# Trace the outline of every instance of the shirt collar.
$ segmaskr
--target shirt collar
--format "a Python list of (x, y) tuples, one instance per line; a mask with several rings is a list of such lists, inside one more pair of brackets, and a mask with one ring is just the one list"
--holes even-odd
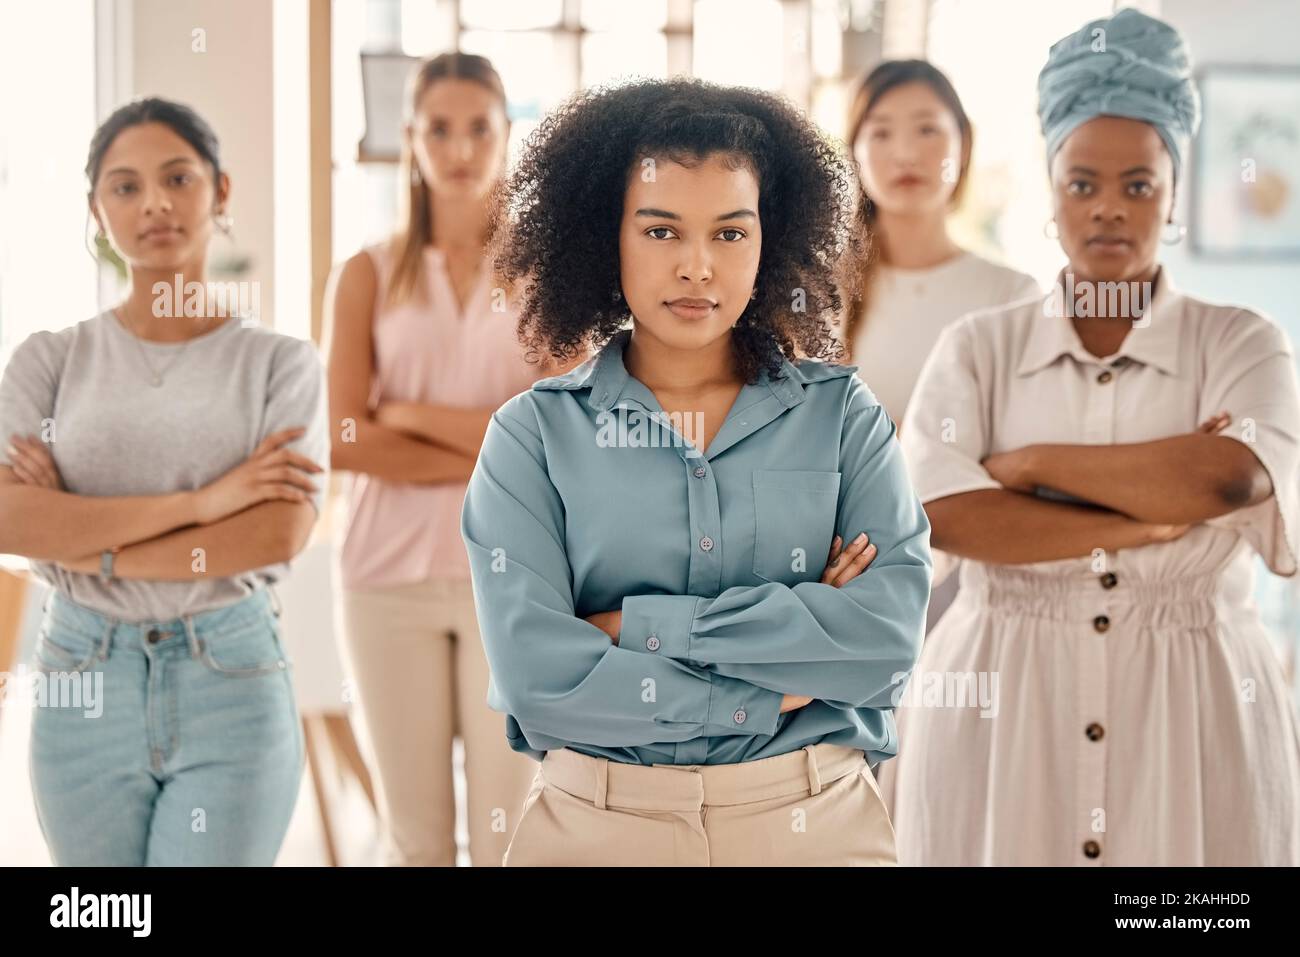
[[(631, 336), (631, 328), (618, 331), (596, 355), (564, 375), (538, 380), (532, 389), (563, 389), (572, 390), (591, 389), (588, 404), (597, 411), (608, 410), (624, 397), (632, 397), (652, 408), (658, 405), (649, 389), (628, 374), (623, 359), (624, 351)], [(773, 395), (788, 409), (804, 401), (804, 383), (854, 373), (858, 366), (810, 363), (806, 366), (795, 364), (783, 357), (780, 377), (773, 381), (763, 369), (757, 383), (744, 385), (744, 390), (753, 394), (739, 398), (734, 408), (738, 409), (768, 395)]]
[[(1179, 374), (1179, 322), (1182, 297), (1167, 269), (1162, 267), (1158, 275), (1152, 300), (1143, 319), (1134, 323), (1115, 356), (1153, 366), (1171, 375)], [(1082, 363), (1096, 363), (1101, 359), (1085, 349), (1068, 317), (1063, 314), (1061, 299), (1071, 292), (1063, 271), (1042, 303), (1041, 310), (1033, 317), (1028, 340), (1017, 369), (1019, 375), (1028, 375), (1051, 364), (1064, 354), (1069, 354)]]

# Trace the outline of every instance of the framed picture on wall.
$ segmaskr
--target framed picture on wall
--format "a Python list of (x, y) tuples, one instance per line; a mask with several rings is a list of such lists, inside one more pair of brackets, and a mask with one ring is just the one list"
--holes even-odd
[(1215, 66), (1206, 68), (1198, 77), (1203, 109), (1202, 124), (1196, 141), (1191, 209), (1191, 238), (1194, 252), (1206, 256), (1230, 258), (1300, 258), (1300, 67)]

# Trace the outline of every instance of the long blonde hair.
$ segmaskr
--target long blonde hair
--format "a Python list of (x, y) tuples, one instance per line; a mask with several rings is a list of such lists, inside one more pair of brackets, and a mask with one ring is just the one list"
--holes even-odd
[[(859, 83), (849, 107), (845, 142), (851, 155), (857, 135), (868, 115), (885, 93), (904, 84), (919, 82), (927, 85), (951, 112), (956, 120), (963, 139), (962, 157), (957, 180), (950, 202), (954, 206), (959, 203), (966, 181), (973, 143), (973, 128), (956, 91), (946, 76), (928, 61), (910, 59), (884, 61), (871, 70)], [(852, 346), (868, 306), (871, 286), (879, 246), (873, 241), (877, 233), (875, 208), (858, 178), (857, 216), (862, 227), (873, 239), (869, 254), (862, 258), (853, 302), (847, 310), (843, 327), (843, 344), (846, 351), (846, 361), (852, 361)]]
[[(391, 241), (395, 264), (387, 292), (388, 304), (397, 304), (411, 297), (422, 279), (424, 266), (423, 250), (433, 239), (430, 187), (419, 174), (410, 143), (404, 140), (400, 160), (400, 183), (405, 184), (398, 228)], [(508, 114), (506, 93), (501, 78), (489, 60), (482, 56), (457, 52), (448, 52), (422, 62), (411, 76), (406, 97), (406, 122), (413, 122), (417, 108), (426, 91), (439, 80), (451, 78), (470, 80), (479, 83), (499, 98), (503, 113)]]

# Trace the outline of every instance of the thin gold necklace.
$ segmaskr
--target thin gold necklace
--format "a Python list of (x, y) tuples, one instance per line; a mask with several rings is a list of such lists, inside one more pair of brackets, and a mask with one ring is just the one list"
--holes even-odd
[(198, 336), (193, 336), (186, 339), (161, 371), (156, 370), (148, 358), (141, 341), (141, 337), (136, 333), (119, 308), (115, 306), (112, 311), (127, 330), (130, 336), (136, 345), (142, 362), (149, 371), (149, 384), (155, 388), (159, 388), (164, 384), (165, 376), (177, 362), (193, 338)]

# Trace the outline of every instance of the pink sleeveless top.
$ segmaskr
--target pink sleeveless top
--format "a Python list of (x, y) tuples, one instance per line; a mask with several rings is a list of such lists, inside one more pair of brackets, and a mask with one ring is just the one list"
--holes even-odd
[[(542, 372), (524, 361), (523, 348), (515, 337), (518, 314), (513, 303), (507, 302), (505, 312), (495, 312), (486, 262), (462, 312), (458, 308), (442, 251), (426, 248), (424, 276), (425, 300), (414, 297), (391, 309), (382, 302), (391, 276), (393, 255), (386, 243), (367, 247), (379, 278), (372, 334), (375, 370), (370, 393), (371, 408), (381, 401), (409, 401), (453, 406), (497, 408), (514, 395), (529, 389)], [(436, 579), (470, 580), (468, 558), (458, 527), (466, 486), (463, 482), (428, 484), (389, 481), (364, 473), (349, 473), (347, 515), (338, 559), (342, 582), (348, 588), (382, 587)]]

